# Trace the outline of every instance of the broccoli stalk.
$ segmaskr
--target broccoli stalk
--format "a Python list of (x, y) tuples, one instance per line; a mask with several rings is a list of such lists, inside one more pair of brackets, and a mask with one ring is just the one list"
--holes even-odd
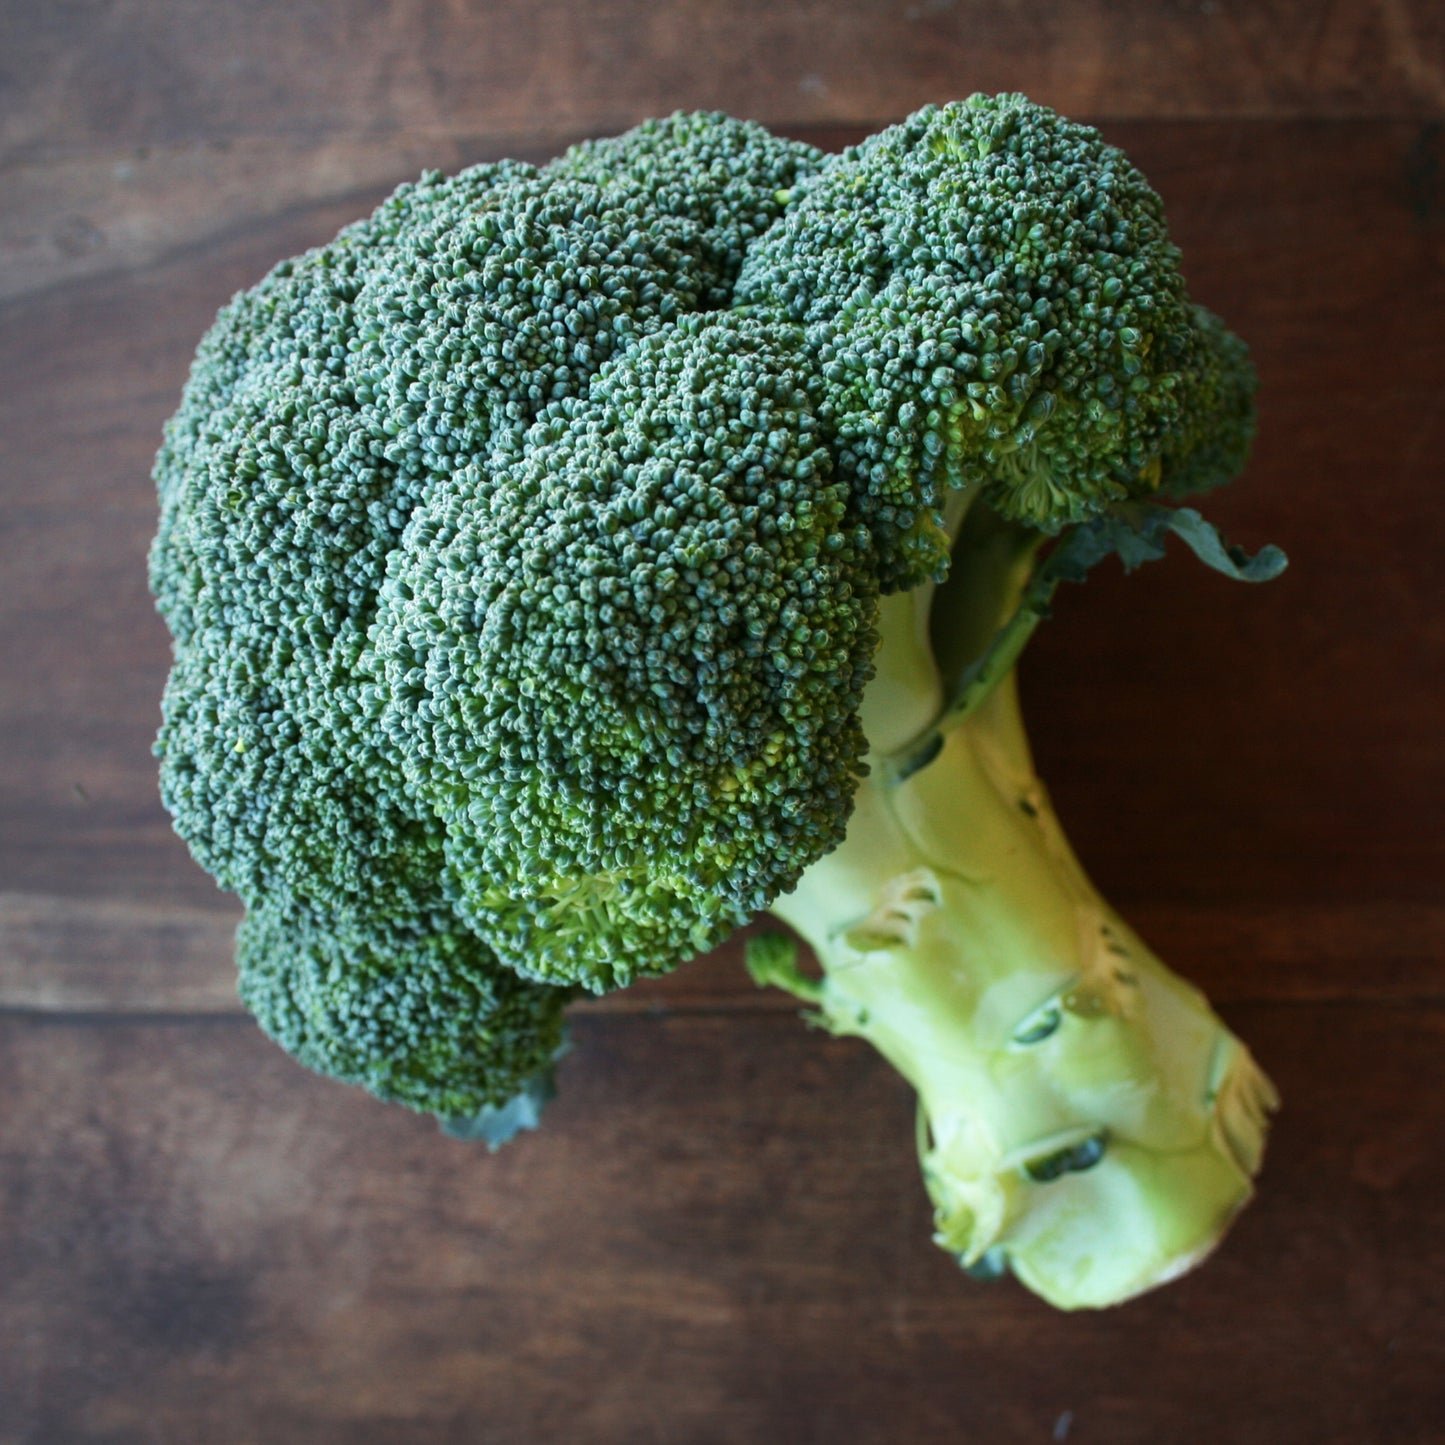
[[(808, 940), (822, 968), (821, 978), (802, 972), (791, 940), (775, 934), (752, 939), (747, 960), (754, 978), (796, 993), (828, 1031), (870, 1041), (918, 1092), (918, 1150), (940, 1245), (982, 1275), (1012, 1271), (1035, 1292), (1063, 1308), (1115, 1303), (1179, 1275), (1210, 1250), (1251, 1193), (1275, 1090), (1200, 992), (1171, 973), (1097, 892), (1078, 863), (1034, 769), (1018, 703), (1014, 659), (1030, 624), (1029, 589), (1039, 581), (1042, 535), (974, 506), (954, 547), (953, 584), (893, 595), (883, 605), (877, 677), (864, 697), (862, 714), (874, 747), (844, 844), (814, 863), (770, 911)], [(939, 666), (971, 653), (950, 695)]]

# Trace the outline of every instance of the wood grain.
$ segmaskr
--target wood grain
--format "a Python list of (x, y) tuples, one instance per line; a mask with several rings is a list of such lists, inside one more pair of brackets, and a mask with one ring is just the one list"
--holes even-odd
[[(1438, 555), (1445, 532), (1445, 17), (1425, 0), (1014, 3), (712, 0), (254, 0), (0, 0), (0, 1053), (0, 1445), (619, 1445), (1028, 1445), (1435, 1445), (1445, 1420), (1445, 1093), (1438, 1082), (1445, 1034), (1445, 585)], [(1292, 570), (1265, 590), (1226, 585), (1182, 560), (1064, 591), (1024, 664), (1024, 694), (1040, 764), (1081, 855), (1155, 948), (1210, 992), (1285, 1095), (1259, 1197), (1209, 1266), (1166, 1290), (1103, 1316), (1060, 1317), (1014, 1287), (972, 1284), (929, 1242), (906, 1087), (867, 1047), (804, 1030), (791, 1000), (748, 983), (736, 942), (666, 979), (578, 1007), (560, 1095), (542, 1130), (493, 1157), (288, 1061), (236, 1008), (229, 952), (235, 908), (190, 861), (158, 804), (150, 746), (169, 652), (143, 582), (155, 511), (148, 466), (195, 344), (219, 304), (282, 257), (323, 241), (417, 171), (515, 154), (530, 160), (675, 106), (721, 106), (833, 149), (929, 100), (1012, 87), (1105, 126), (1163, 193), (1194, 293), (1250, 340), (1263, 379), (1261, 436), (1248, 478), (1209, 508), (1239, 542), (1284, 544)]]
[(656, 1442), (661, 1445), (764, 1441), (931, 1445), (1046, 1440), (1067, 1414), (1071, 1439), (1123, 1445), (1322, 1445), (1432, 1441), (1445, 1411), (1439, 1283), (1445, 1276), (1445, 1095), (1418, 1092), (1445, 1045), (1441, 1013), (1362, 1005), (1236, 1008), (1230, 1018), (1266, 1052), (1292, 1105), (1279, 1124), (1259, 1198), (1205, 1270), (1121, 1310), (1079, 1317), (1056, 1315), (1014, 1286), (972, 1283), (929, 1243), (906, 1090), (867, 1048), (816, 1038), (789, 1018), (583, 1019), (547, 1129), (492, 1156), (441, 1137), (430, 1123), (298, 1071), (244, 1022), (0, 1021), (0, 1088), (28, 1105), (0, 1121), (0, 1277), (4, 1277), (7, 1348), (0, 1352), (0, 1439), (10, 1441), (336, 1442)]
[[(1390, 1002), (1421, 1007), (1445, 1004), (1445, 983), (1438, 961), (1445, 952), (1445, 907), (1406, 903), (1316, 902), (1260, 908), (1220, 899), (1203, 907), (1142, 901), (1130, 909), (1130, 922), (1174, 968), (1194, 981), (1220, 1006), (1243, 1002)], [(0, 893), (0, 1012), (171, 1016), (238, 1013), (232, 935), (241, 910), (233, 904), (207, 909), (169, 904)], [(798, 1006), (788, 995), (754, 987), (743, 966), (743, 939), (773, 925), (765, 919), (666, 978), (640, 981), (627, 990), (573, 1005), (576, 1013), (794, 1012)]]
[(1378, 0), (1322, 6), (1310, 0), (1161, 5), (1145, 0), (1086, 0), (1065, 6), (1030, 0), (1005, 5), (977, 0), (907, 0), (895, 6), (860, 0), (805, 0), (781, 6), (764, 0), (683, 0), (660, 6), (641, 0), (380, 0), (204, 4), (189, 0), (76, 0), (59, 7), (11, 2), (1, 11), (0, 47), (11, 98), (0, 121), (0, 164), (48, 160), (98, 148), (118, 155), (126, 148), (286, 136), (321, 146), (337, 137), (462, 136), (556, 140), (615, 128), (679, 107), (718, 108), (777, 123), (868, 122), (976, 90), (1019, 90), (1069, 113), (1117, 117), (1360, 115), (1435, 115), (1445, 103), (1445, 30), (1438, 7), (1423, 0)]

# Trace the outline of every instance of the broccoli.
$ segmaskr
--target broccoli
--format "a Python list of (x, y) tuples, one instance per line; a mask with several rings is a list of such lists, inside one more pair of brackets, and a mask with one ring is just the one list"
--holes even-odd
[(152, 586), (176, 645), (157, 746), (163, 798), (197, 860), (246, 904), (238, 941), (241, 996), (266, 1030), (301, 1062), (494, 1143), (533, 1123), (552, 1086), (571, 1000), (670, 971), (768, 911), (793, 929), (748, 939), (753, 978), (794, 992), (828, 1031), (869, 1039), (918, 1092), (918, 1148), (939, 1243), (975, 1274), (1007, 1271), (1060, 1307), (1113, 1303), (1174, 1276), (1207, 1252), (1252, 1190), (1274, 1092), (1243, 1046), (1097, 895), (1071, 852), (1034, 770), (1018, 709), (1014, 664), (1059, 587), (1114, 554), (1129, 567), (1162, 555), (1170, 534), (1227, 575), (1261, 581), (1284, 565), (1274, 547), (1246, 557), (1180, 499), (1229, 481), (1245, 464), (1256, 383), (1243, 344), (1187, 297), (1158, 198), (1125, 157), (1089, 129), (1012, 94), (930, 108), (836, 156), (716, 113), (680, 114), (574, 148), (543, 168), (507, 161), (403, 186), (372, 215), (232, 300), (204, 340), (160, 453)]

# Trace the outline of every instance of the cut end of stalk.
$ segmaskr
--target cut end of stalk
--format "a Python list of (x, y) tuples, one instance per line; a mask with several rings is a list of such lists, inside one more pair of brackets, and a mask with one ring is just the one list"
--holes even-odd
[(1219, 1055), (1224, 1062), (1203, 1103), (1196, 1137), (1149, 1145), (1083, 1127), (1011, 1152), (993, 1173), (962, 1180), (945, 1159), (920, 1110), (919, 1142), (924, 1178), (935, 1207), (935, 1240), (973, 1274), (992, 1278), (1008, 1272), (1052, 1305), (1062, 1309), (1098, 1308), (1123, 1302), (1180, 1277), (1212, 1253), (1254, 1191), (1253, 1181), (1262, 1161), (1269, 1114), (1278, 1104), (1276, 1091), (1244, 1047), (1227, 1034)]

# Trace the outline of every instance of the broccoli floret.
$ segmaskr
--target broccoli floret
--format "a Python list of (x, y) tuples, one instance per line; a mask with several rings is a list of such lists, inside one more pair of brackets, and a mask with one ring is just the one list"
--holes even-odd
[(876, 640), (867, 537), (846, 521), (847, 490), (834, 480), (797, 330), (709, 312), (650, 335), (600, 369), (584, 399), (567, 398), (542, 413), (509, 463), (454, 472), (417, 511), (385, 588), (374, 639), (383, 721), (415, 792), (447, 827), (446, 857), (461, 913), (513, 969), (542, 980), (615, 988), (715, 945), (796, 881), (805, 866), (841, 841), (865, 744), (856, 712)]
[(940, 1243), (974, 1271), (1010, 1270), (1059, 1305), (1106, 1304), (1170, 1277), (1209, 1249), (1251, 1189), (1273, 1093), (1245, 1049), (1099, 898), (1074, 860), (1033, 769), (1014, 694), (1014, 663), (1059, 586), (1115, 553), (1130, 567), (1161, 554), (1171, 533), (1222, 572), (1256, 581), (1283, 565), (1273, 548), (1247, 559), (1177, 498), (1227, 482), (1243, 465), (1253, 430), (1255, 379), (1242, 343), (1188, 298), (1157, 195), (1100, 136), (1016, 95), (930, 108), (834, 158), (717, 113), (681, 114), (575, 147), (543, 169), (507, 161), (409, 185), (330, 244), (282, 266), (226, 308), (205, 340), (156, 464), (161, 513), (151, 580), (176, 642), (159, 743), (163, 797), (196, 856), (248, 909), (238, 939), (242, 997), (274, 1038), (306, 1064), (493, 1142), (533, 1122), (551, 1087), (570, 999), (672, 969), (769, 909), (814, 947), (822, 976), (800, 970), (791, 938), (764, 935), (749, 951), (755, 977), (795, 991), (830, 1030), (868, 1037), (918, 1090), (920, 1152)]
[(241, 998), (269, 1034), (297, 1059), (315, 1070), (363, 1086), (379, 1097), (451, 1120), (484, 1121), (546, 1078), (564, 1043), (563, 1010), (573, 995), (569, 990), (534, 986), (499, 965), (488, 949), (441, 905), (430, 911), (373, 913), (320, 912), (288, 900), (250, 908), (237, 933)]
[[(948, 568), (948, 539), (938, 515), (949, 490), (975, 491), (1003, 515), (1051, 533), (1096, 515), (1113, 502), (1150, 494), (1160, 485), (1163, 457), (1182, 426), (1217, 437), (1214, 401), (1252, 397), (1253, 384), (1231, 388), (1220, 370), (1248, 377), (1243, 356), (1218, 345), (1219, 333), (1189, 305), (1158, 197), (1128, 160), (1095, 132), (1011, 94), (926, 109), (844, 153), (806, 188), (785, 219), (750, 249), (739, 283), (739, 297), (806, 326), (838, 417), (840, 471), (854, 483), (861, 511), (882, 548), (885, 588), (907, 587)], [(1247, 444), (1250, 416), (1235, 413), (1236, 430)]]
[(731, 306), (737, 276), (752, 245), (780, 218), (791, 199), (794, 188), (824, 168), (828, 158), (813, 147), (773, 135), (760, 125), (735, 120), (715, 112), (680, 112), (664, 119), (648, 120), (620, 137), (582, 142), (548, 165), (548, 172), (645, 195), (651, 216), (683, 219), (696, 226), (701, 252), (714, 279), (702, 302), (709, 309)]

